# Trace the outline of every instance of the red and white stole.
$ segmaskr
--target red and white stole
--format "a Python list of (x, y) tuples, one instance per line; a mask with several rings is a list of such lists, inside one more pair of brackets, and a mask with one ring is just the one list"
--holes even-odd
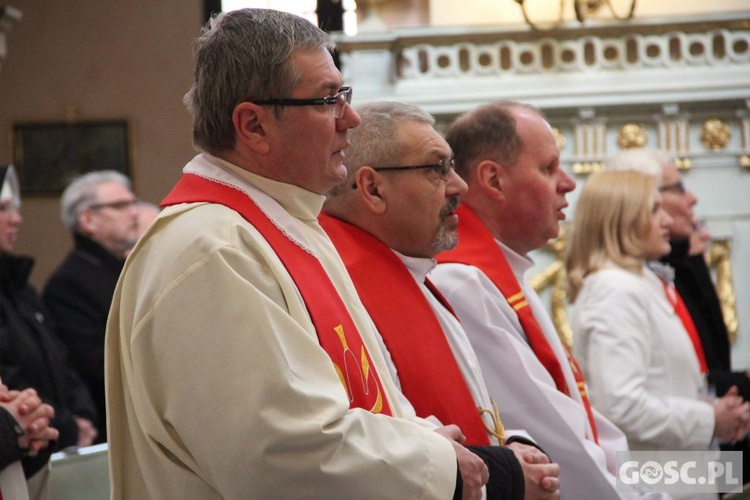
[[(424, 418), (433, 415), (445, 424), (457, 424), (466, 437), (468, 445), (490, 445), (487, 432), (478, 407), (465, 381), (437, 317), (416, 281), (402, 261), (383, 243), (362, 229), (321, 212), (319, 220), (336, 247), (344, 262), (361, 299), (378, 329), (397, 369), (402, 391), (416, 410), (417, 415)], [(438, 300), (446, 301), (441, 295)]]
[(391, 410), (379, 376), (359, 333), (344, 303), (319, 260), (292, 240), (265, 214), (248, 194), (238, 188), (186, 172), (164, 200), (162, 206), (184, 203), (209, 202), (223, 205), (237, 212), (258, 230), (273, 249), (291, 276), (303, 299), (317, 333), (319, 342), (331, 359), (349, 397), (351, 408), (360, 408), (376, 413), (391, 415)]
[[(477, 267), (488, 277), (506, 299), (517, 315), (531, 348), (539, 360), (551, 375), (558, 390), (567, 395), (571, 395), (560, 363), (533, 314), (520, 285), (501, 250), (490, 232), (468, 206), (462, 204), (456, 212), (460, 221), (458, 228), (459, 244), (455, 249), (437, 255), (437, 261), (443, 263), (460, 263)], [(598, 441), (597, 431), (585, 384), (580, 368), (567, 347), (563, 344), (569, 364), (577, 384), (577, 388), (589, 419), (594, 441)]]

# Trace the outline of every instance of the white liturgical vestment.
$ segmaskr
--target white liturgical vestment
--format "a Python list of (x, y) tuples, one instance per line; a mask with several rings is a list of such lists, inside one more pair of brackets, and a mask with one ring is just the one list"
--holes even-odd
[(451, 498), (456, 482), (456, 455), (450, 442), (433, 431), (435, 426), (421, 419), (403, 417), (396, 389), (377, 343), (370, 320), (339, 257), (316, 219), (325, 198), (298, 187), (259, 177), (209, 155), (200, 154), (184, 170), (245, 191), (284, 233), (319, 259), (348, 308), (380, 377), (394, 417), (349, 408), (349, 399), (327, 353), (320, 346), (305, 305), (296, 286), (272, 248), (250, 223), (228, 207), (210, 203), (186, 203), (165, 208), (136, 246), (126, 264), (114, 296), (106, 340), (106, 377), (112, 499), (327, 498)]
[(440, 263), (429, 276), (455, 310), (474, 348), (491, 398), (497, 403), (506, 426), (525, 429), (561, 468), (560, 479), (562, 498), (579, 499), (617, 499), (626, 495), (615, 490), (616, 452), (628, 450), (625, 435), (598, 412), (593, 412), (598, 434), (598, 443), (593, 440), (588, 418), (563, 346), (544, 306), (524, 275), (534, 262), (497, 242), (506, 258), (528, 301), (535, 317), (563, 370), (571, 398), (558, 390), (552, 377), (538, 359), (529, 345), (516, 313), (492, 281), (477, 267), (455, 263)]

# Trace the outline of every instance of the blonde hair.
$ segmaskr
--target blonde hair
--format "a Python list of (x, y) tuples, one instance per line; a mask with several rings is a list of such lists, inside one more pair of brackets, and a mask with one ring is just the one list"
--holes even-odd
[(602, 171), (591, 176), (585, 184), (578, 200), (567, 249), (566, 261), (569, 299), (574, 302), (586, 276), (600, 269), (608, 262), (639, 273), (642, 268), (645, 246), (653, 211), (657, 181), (655, 177), (634, 171)]

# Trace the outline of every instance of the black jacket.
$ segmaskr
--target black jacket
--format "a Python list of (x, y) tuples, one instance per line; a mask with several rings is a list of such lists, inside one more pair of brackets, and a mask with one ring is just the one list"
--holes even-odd
[(33, 265), (33, 259), (4, 254), (0, 256), (0, 371), (3, 382), (11, 389), (23, 390), (30, 387), (35, 389), (43, 401), (54, 407), (56, 415), (51, 424), (60, 431), (58, 443), (60, 448), (76, 445), (78, 437), (78, 428), (73, 416), (79, 416), (89, 419), (97, 426), (97, 414), (88, 390), (76, 373), (69, 367), (64, 346), (59, 341), (48, 319), (40, 298), (27, 281)]
[(671, 240), (672, 252), (661, 260), (675, 269), (675, 285), (687, 308), (699, 334), (704, 352), (708, 369), (708, 382), (714, 385), (718, 396), (724, 395), (732, 385), (737, 385), (741, 396), (746, 399), (750, 399), (750, 381), (744, 372), (731, 372), (731, 358), (729, 337), (721, 310), (720, 302), (707, 265), (703, 255), (689, 256), (689, 240)]
[(46, 284), (43, 294), (44, 303), (56, 328), (57, 335), (67, 348), (71, 366), (76, 370), (88, 387), (101, 419), (96, 442), (106, 442), (104, 375), (104, 343), (107, 320), (116, 284), (124, 264), (124, 259), (117, 258), (96, 242), (80, 234), (75, 234), (75, 247), (53, 273)]

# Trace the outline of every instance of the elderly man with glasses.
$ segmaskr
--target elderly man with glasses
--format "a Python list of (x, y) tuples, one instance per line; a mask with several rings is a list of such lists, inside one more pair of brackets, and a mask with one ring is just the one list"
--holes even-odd
[(132, 191), (130, 180), (120, 172), (105, 170), (87, 173), (71, 181), (61, 196), (61, 219), (73, 237), (74, 247), (54, 271), (44, 287), (43, 299), (60, 337), (67, 347), (71, 364), (87, 385), (100, 415), (99, 429), (94, 442), (106, 442), (104, 374), (104, 338), (107, 319), (115, 287), (124, 264), (124, 251), (132, 247), (135, 242), (138, 216), (137, 207), (138, 201)]

